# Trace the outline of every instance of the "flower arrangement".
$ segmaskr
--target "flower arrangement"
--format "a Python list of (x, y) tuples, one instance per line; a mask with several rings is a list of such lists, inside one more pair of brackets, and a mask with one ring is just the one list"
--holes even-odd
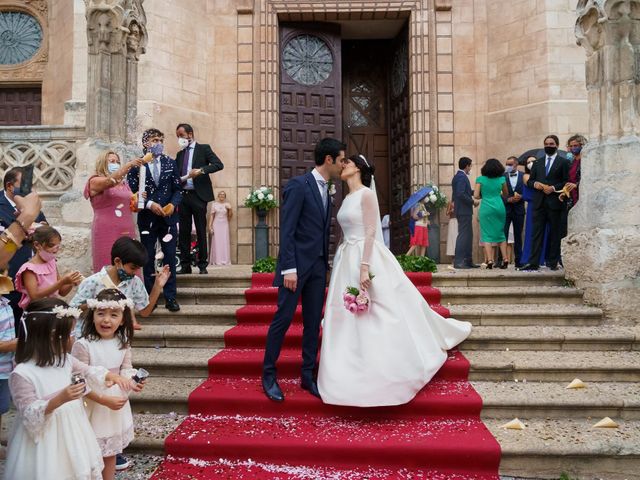
[(332, 179), (331, 178), (328, 182), (328, 192), (329, 196), (332, 196), (336, 194), (336, 187)]
[(254, 190), (254, 191), (247, 195), (244, 204), (245, 207), (260, 209), (265, 210), (269, 210), (277, 207), (277, 202), (276, 202), (271, 188), (263, 186)]
[(370, 304), (370, 300), (365, 291), (362, 292), (356, 287), (347, 286), (343, 294), (343, 298), (345, 309), (354, 314), (360, 313), (368, 311)]
[(428, 184), (426, 185), (432, 187), (433, 191), (425, 197), (424, 202), (427, 207), (431, 207), (436, 210), (443, 208), (447, 205), (448, 201), (446, 196), (442, 193), (436, 185)]

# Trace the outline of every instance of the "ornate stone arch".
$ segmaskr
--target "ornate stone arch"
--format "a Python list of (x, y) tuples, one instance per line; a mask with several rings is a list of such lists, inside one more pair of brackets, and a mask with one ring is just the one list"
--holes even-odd
[[(28, 16), (35, 20), (39, 26), (41, 31), (41, 39), (39, 47), (30, 57), (19, 63), (11, 64), (0, 64), (0, 83), (6, 82), (17, 83), (15, 82), (34, 83), (38, 83), (42, 82), (48, 59), (48, 38), (49, 34), (48, 11), (47, 0), (9, 0), (11, 1), (0, 2), (0, 14), (15, 13)], [(9, 31), (5, 35), (10, 36)]]

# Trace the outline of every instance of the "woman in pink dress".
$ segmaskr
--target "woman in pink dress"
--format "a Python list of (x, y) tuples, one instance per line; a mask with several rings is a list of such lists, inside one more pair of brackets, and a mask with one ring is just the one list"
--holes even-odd
[(135, 229), (132, 212), (130, 210), (131, 190), (124, 180), (130, 169), (143, 163), (141, 159), (136, 159), (123, 166), (117, 153), (113, 151), (108, 151), (98, 157), (96, 164), (96, 173), (88, 179), (84, 192), (84, 197), (90, 200), (94, 213), (92, 228), (93, 273), (99, 272), (106, 265), (111, 265), (111, 249), (114, 241), (123, 236), (135, 238)]
[(229, 222), (232, 217), (232, 209), (230, 204), (226, 202), (226, 193), (222, 191), (218, 193), (217, 201), (213, 202), (210, 221), (211, 243), (209, 265), (230, 265), (230, 249), (229, 226)]

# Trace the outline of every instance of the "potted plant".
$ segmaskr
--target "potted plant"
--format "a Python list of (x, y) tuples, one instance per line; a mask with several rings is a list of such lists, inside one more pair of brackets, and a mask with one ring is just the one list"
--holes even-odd
[(249, 193), (245, 199), (244, 206), (255, 209), (258, 218), (258, 222), (255, 227), (255, 257), (257, 261), (268, 256), (268, 226), (266, 223), (266, 217), (269, 210), (277, 207), (277, 203), (270, 187), (262, 186)]

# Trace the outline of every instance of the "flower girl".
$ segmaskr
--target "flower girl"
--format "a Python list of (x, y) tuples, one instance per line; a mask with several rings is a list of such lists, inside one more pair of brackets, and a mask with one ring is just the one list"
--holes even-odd
[(72, 332), (80, 310), (71, 308), (61, 299), (47, 298), (31, 302), (20, 320), (22, 327), (19, 333), (15, 359), (17, 364), (9, 379), (10, 389), (18, 414), (8, 447), (5, 474), (5, 478), (13, 480), (23, 479), (42, 480), (56, 479), (75, 480), (98, 480), (102, 478), (103, 461), (99, 447), (83, 406), (82, 398), (86, 388), (85, 380), (100, 384), (106, 381), (127, 387), (131, 381), (100, 367), (90, 367), (69, 355), (73, 341)]
[[(95, 367), (104, 367), (113, 372), (118, 372), (129, 380), (137, 372), (132, 369), (130, 344), (134, 333), (132, 314), (133, 302), (117, 289), (106, 289), (99, 292), (96, 299), (87, 299), (88, 308), (82, 331), (82, 338), (75, 343), (72, 353), (79, 360)], [(112, 480), (115, 474), (116, 458), (132, 440), (134, 436), (133, 418), (128, 398), (128, 390), (141, 391), (143, 384), (130, 380), (129, 389), (124, 390), (118, 385), (103, 388), (97, 387), (87, 395), (87, 412), (101, 449), (104, 463), (103, 480)]]

